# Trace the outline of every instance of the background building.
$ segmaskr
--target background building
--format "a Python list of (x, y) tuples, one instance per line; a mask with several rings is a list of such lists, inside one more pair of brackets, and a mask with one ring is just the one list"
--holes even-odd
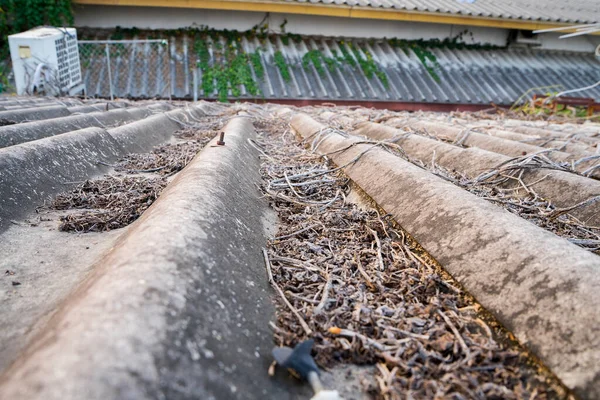
[[(194, 97), (194, 70), (197, 65), (199, 83), (214, 78), (215, 85), (206, 84), (196, 95), (203, 98), (263, 98), (272, 101), (296, 101), (375, 102), (394, 103), (396, 108), (416, 107), (417, 103), (436, 104), (451, 108), (457, 105), (511, 104), (525, 92), (547, 93), (587, 86), (600, 79), (600, 70), (594, 52), (600, 42), (600, 35), (587, 35), (559, 40), (559, 33), (532, 34), (533, 30), (572, 25), (594, 23), (600, 20), (600, 5), (595, 1), (546, 1), (542, 8), (539, 1), (443, 0), (414, 1), (404, 0), (345, 1), (153, 1), (131, 0), (76, 0), (75, 25), (80, 28), (94, 28), (83, 31), (86, 38), (164, 38), (170, 41), (171, 70), (164, 80), (172, 86), (168, 91), (174, 97)], [(235, 80), (219, 87), (215, 74), (228, 68), (228, 59), (214, 42), (226, 43), (230, 30), (255, 33), (240, 35), (236, 51), (259, 56), (265, 72), (256, 71), (256, 65), (250, 65), (252, 78), (259, 90), (242, 86), (238, 93)], [(206, 44), (208, 59), (203, 62), (198, 52), (200, 41)], [(575, 94), (582, 97), (599, 98), (600, 91), (590, 90)], [(129, 64), (124, 59), (116, 68), (129, 68), (135, 52), (131, 52)], [(117, 25), (122, 28), (117, 35), (111, 33)], [(98, 82), (88, 81), (88, 87), (98, 86)], [(133, 96), (123, 90), (115, 95)], [(96, 95), (106, 95), (103, 88)], [(152, 97), (152, 92), (138, 95)]]

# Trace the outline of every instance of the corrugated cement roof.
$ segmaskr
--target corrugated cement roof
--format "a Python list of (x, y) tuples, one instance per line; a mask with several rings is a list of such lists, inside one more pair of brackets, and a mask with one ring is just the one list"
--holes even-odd
[(596, 0), (453, 0), (308, 0), (282, 0), (281, 2), (307, 3), (398, 10), (416, 12), (427, 12), (493, 18), (533, 21), (539, 21), (569, 23), (581, 23), (598, 22), (600, 18), (600, 2)]
[[(309, 37), (297, 42), (290, 40), (285, 45), (280, 37), (275, 36), (261, 43), (258, 39), (241, 38), (239, 45), (245, 52), (258, 54), (265, 71), (263, 77), (258, 77), (251, 63), (252, 75), (262, 94), (252, 96), (243, 84), (237, 97), (229, 90), (229, 99), (262, 98), (268, 100), (283, 99), (412, 102), (474, 104), (511, 104), (528, 89), (539, 88), (538, 93), (571, 89), (587, 86), (600, 80), (600, 65), (592, 54), (523, 50), (475, 50), (439, 48), (428, 49), (437, 59), (437, 66), (427, 62), (434, 75), (423, 65), (414, 49), (403, 50), (384, 41), (376, 42)], [(191, 41), (186, 37), (171, 40), (171, 50), (157, 62), (150, 62), (143, 56), (145, 44), (132, 44), (134, 50), (123, 53), (129, 55), (111, 58), (111, 69), (115, 96), (123, 98), (140, 98), (165, 97), (188, 98), (193, 96), (193, 69), (197, 61)], [(369, 79), (357, 62), (354, 66), (342, 61), (333, 69), (324, 68), (320, 74), (312, 63), (304, 67), (302, 59), (307, 52), (317, 48), (322, 56), (331, 58), (345, 51), (351, 59), (372, 57), (373, 62), (385, 75), (387, 83), (375, 75)], [(105, 64), (104, 51), (97, 51), (93, 59), (82, 62), (84, 80), (90, 96), (110, 97)], [(286, 82), (274, 59), (276, 53), (281, 53), (289, 68), (290, 76)], [(211, 93), (204, 93), (201, 89), (203, 77), (200, 71), (198, 98), (216, 99), (218, 95), (216, 79)], [(600, 87), (572, 95), (600, 99)], [(209, 42), (210, 65), (214, 65), (217, 52)], [(559, 85), (553, 88), (542, 88), (551, 85)]]

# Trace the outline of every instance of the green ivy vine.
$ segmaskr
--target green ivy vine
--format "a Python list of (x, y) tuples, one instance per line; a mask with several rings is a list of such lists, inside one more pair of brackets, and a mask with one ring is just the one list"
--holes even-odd
[(231, 41), (224, 46), (217, 41), (213, 42), (213, 48), (215, 52), (214, 63), (210, 66), (210, 54), (206, 39), (199, 39), (195, 41), (194, 48), (198, 57), (198, 61), (197, 65), (202, 72), (202, 89), (208, 97), (215, 89), (215, 82), (219, 101), (226, 102), (230, 91), (233, 97), (239, 97), (241, 94), (241, 86), (243, 85), (251, 96), (256, 96), (260, 94), (260, 90), (253, 76), (251, 65), (254, 67), (254, 72), (257, 77), (262, 79), (264, 76), (264, 70), (260, 58), (259, 50), (249, 54), (243, 51), (238, 41)]
[(430, 49), (441, 49), (494, 50), (506, 48), (505, 47), (486, 44), (469, 44), (462, 41), (465, 35), (474, 36), (469, 30), (464, 30), (454, 37), (441, 40), (437, 39), (433, 39), (425, 40), (421, 39), (417, 40), (407, 40), (395, 38), (388, 39), (384, 38), (391, 47), (402, 49), (408, 56), (411, 50), (413, 51), (421, 63), (435, 81), (440, 82), (441, 80), (436, 71), (440, 69), (440, 65), (435, 55)]
[(280, 72), (282, 77), (285, 82), (290, 82), (291, 78), (291, 76), (287, 62), (281, 51), (276, 51), (274, 54), (274, 62)]
[(363, 58), (360, 51), (353, 45), (349, 44), (350, 47), (354, 55), (366, 77), (369, 79), (373, 79), (373, 76), (377, 76), (385, 88), (389, 88), (389, 83), (388, 78), (384, 71), (380, 70), (377, 64), (375, 63), (371, 54), (368, 50), (362, 50), (366, 57), (367, 58)]
[[(218, 101), (227, 101), (230, 96), (235, 98), (241, 96), (241, 85), (245, 87), (248, 93), (253, 96), (262, 95), (257, 81), (264, 78), (265, 72), (261, 54), (262, 50), (261, 46), (252, 52), (245, 52), (241, 43), (244, 38), (251, 41), (256, 40), (265, 46), (268, 40), (274, 43), (278, 37), (285, 47), (301, 42), (303, 38), (299, 35), (286, 32), (287, 20), (279, 25), (279, 32), (271, 31), (265, 17), (261, 22), (247, 31), (227, 30), (219, 30), (203, 26), (182, 28), (175, 30), (151, 31), (150, 35), (162, 38), (185, 35), (193, 39), (193, 50), (197, 57), (197, 66), (202, 72), (202, 80), (200, 84), (205, 96), (211, 96), (216, 89)], [(333, 57), (326, 57), (320, 49), (313, 49), (303, 54), (300, 61), (301, 67), (308, 71), (312, 65), (321, 77), (325, 76), (326, 68), (331, 72), (344, 66), (354, 69), (359, 68), (367, 79), (378, 79), (386, 89), (390, 87), (389, 78), (374, 60), (373, 56), (365, 47), (342, 40), (336, 40), (338, 50), (331, 50)], [(438, 40), (422, 40), (384, 39), (390, 46), (404, 50), (407, 54), (414, 53), (434, 80), (441, 81), (437, 72), (440, 67), (434, 53), (430, 50), (437, 48), (485, 50), (500, 49), (501, 46), (470, 44), (464, 43), (463, 36), (471, 33), (464, 31), (452, 39)], [(297, 65), (290, 65), (281, 51), (275, 50), (273, 58), (273, 62), (285, 82), (290, 82), (292, 77), (290, 68)], [(137, 28), (125, 29), (118, 28), (110, 37), (114, 39), (134, 36), (141, 33)]]
[(302, 65), (304, 69), (308, 70), (311, 63), (313, 65), (320, 76), (325, 76), (325, 69), (323, 66), (323, 57), (322, 53), (318, 50), (309, 50), (302, 58)]
[(325, 74), (325, 69), (322, 63), (324, 63), (329, 71), (332, 72), (341, 65), (338, 59), (324, 56), (320, 50), (313, 49), (306, 53), (302, 58), (302, 65), (304, 69), (308, 70), (311, 63), (314, 66), (319, 75), (323, 77)]

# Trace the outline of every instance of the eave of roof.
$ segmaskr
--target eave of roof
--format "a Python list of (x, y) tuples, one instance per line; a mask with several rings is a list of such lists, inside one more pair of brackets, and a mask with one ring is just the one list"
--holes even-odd
[[(162, 7), (213, 9), (220, 10), (266, 12), (312, 15), (367, 19), (391, 20), (487, 27), (511, 29), (534, 30), (573, 25), (546, 21), (539, 21), (524, 19), (492, 18), (488, 17), (437, 12), (413, 11), (367, 7), (350, 6), (343, 4), (325, 4), (245, 0), (74, 0), (75, 4), (88, 5)], [(571, 32), (569, 29), (563, 32)]]

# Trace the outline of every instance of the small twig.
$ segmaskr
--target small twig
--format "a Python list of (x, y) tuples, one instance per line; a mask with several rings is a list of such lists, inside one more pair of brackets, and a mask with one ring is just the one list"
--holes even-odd
[(370, 290), (375, 291), (377, 287), (376, 286), (372, 281), (363, 268), (361, 264), (361, 261), (359, 257), (355, 254), (354, 258), (357, 268), (359, 272), (363, 277), (365, 279)]
[(319, 226), (321, 225), (319, 224), (314, 224), (309, 226), (295, 232), (282, 236), (275, 237), (271, 240), (281, 240), (289, 238), (297, 235)]
[(328, 300), (329, 292), (331, 287), (332, 281), (330, 277), (328, 277), (328, 279), (325, 285), (324, 284), (323, 294), (320, 302), (316, 308), (314, 310), (314, 314), (320, 314), (325, 306)]
[(279, 286), (273, 280), (272, 284), (273, 286), (277, 291), (286, 305), (292, 312), (296, 317), (307, 335), (311, 336), (313, 332), (297, 310), (296, 309), (287, 299), (285, 295)]
[(381, 243), (378, 236), (376, 231), (368, 227), (368, 230), (371, 232), (375, 239), (377, 245), (378, 255), (378, 260), (381, 272), (385, 270), (385, 265), (383, 260)]
[(446, 323), (450, 328), (457, 339), (464, 353), (467, 358), (470, 356), (470, 352), (467, 346), (462, 337), (455, 326), (454, 326), (450, 320), (441, 310), (437, 310), (437, 313), (443, 318)]
[(272, 273), (271, 266), (268, 254), (266, 249), (264, 247), (262, 250), (264, 258), (268, 276), (268, 280), (270, 284), (274, 283), (274, 281)]
[(557, 209), (545, 215), (551, 219), (555, 219), (558, 217), (575, 209), (589, 206), (596, 203), (600, 200), (600, 196), (595, 196), (569, 207)]
[(129, 169), (124, 169), (129, 173), (148, 173), (157, 172), (166, 168), (168, 166), (161, 166), (163, 167), (159, 167), (150, 169), (143, 170)]
[(98, 160), (96, 160), (96, 164), (98, 164), (106, 166), (112, 167), (114, 168), (118, 166), (116, 165), (111, 164)]
[(356, 338), (360, 339), (364, 343), (369, 345), (380, 351), (385, 351), (387, 350), (386, 346), (385, 346), (373, 339), (367, 337), (359, 333), (346, 329), (342, 329), (338, 327), (331, 327), (328, 331), (332, 334), (341, 336), (345, 337)]

